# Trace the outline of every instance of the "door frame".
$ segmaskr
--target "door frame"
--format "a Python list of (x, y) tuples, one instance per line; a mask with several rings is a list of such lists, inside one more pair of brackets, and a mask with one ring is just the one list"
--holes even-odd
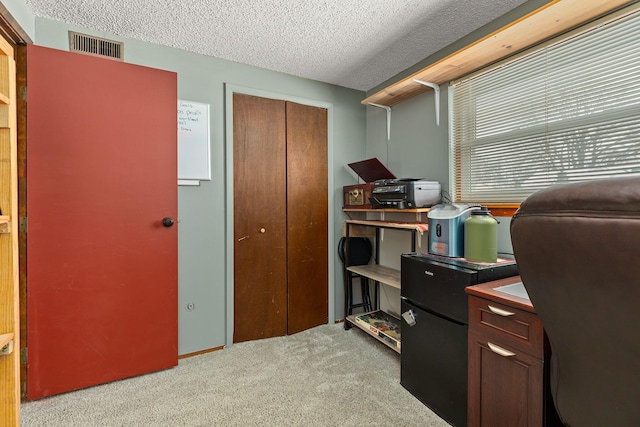
[(332, 250), (335, 246), (334, 227), (334, 203), (333, 190), (334, 184), (333, 161), (333, 104), (326, 102), (280, 93), (225, 83), (224, 87), (225, 101), (225, 185), (226, 195), (225, 246), (226, 316), (226, 326), (225, 347), (233, 346), (234, 312), (234, 246), (233, 242), (234, 230), (234, 197), (233, 142), (233, 94), (240, 94), (273, 99), (293, 102), (305, 105), (327, 109), (327, 123), (328, 209), (327, 215), (328, 219), (328, 324), (335, 323), (334, 301), (335, 297), (335, 281), (333, 276), (335, 258)]

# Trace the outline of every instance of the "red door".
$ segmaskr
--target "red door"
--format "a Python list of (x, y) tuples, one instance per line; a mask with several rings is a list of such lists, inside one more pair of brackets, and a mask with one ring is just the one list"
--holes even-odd
[(28, 219), (27, 242), (27, 398), (33, 399), (172, 367), (177, 364), (177, 225), (163, 226), (163, 218), (177, 218), (177, 81), (175, 73), (30, 45), (27, 50), (27, 205)]

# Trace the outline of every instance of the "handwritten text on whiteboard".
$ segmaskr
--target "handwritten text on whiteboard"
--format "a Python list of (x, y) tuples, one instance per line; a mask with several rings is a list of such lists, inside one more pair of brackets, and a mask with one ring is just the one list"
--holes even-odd
[(210, 169), (210, 165), (209, 104), (195, 102), (182, 100), (178, 100), (178, 179), (207, 180), (211, 180)]

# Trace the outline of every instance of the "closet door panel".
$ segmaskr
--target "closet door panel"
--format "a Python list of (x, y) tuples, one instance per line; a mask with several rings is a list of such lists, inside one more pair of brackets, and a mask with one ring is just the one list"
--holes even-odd
[(239, 342), (285, 335), (287, 331), (286, 181), (286, 133), (284, 101), (234, 94), (233, 98), (234, 204), (234, 342)]
[(287, 174), (288, 262), (288, 333), (292, 334), (322, 324), (326, 324), (328, 320), (328, 207), (327, 109), (287, 102)]

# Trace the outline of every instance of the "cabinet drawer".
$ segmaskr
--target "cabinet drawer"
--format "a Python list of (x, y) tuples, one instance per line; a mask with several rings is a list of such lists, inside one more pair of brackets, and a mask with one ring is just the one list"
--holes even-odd
[(544, 363), (542, 359), (517, 350), (493, 339), (488, 339), (485, 334), (479, 334), (469, 331), (469, 371), (468, 384), (469, 388), (468, 427), (494, 427), (498, 426), (519, 427), (539, 427), (544, 425), (543, 420), (544, 411), (543, 376)]
[(542, 359), (544, 352), (544, 333), (542, 323), (534, 313), (529, 312), (491, 301), (471, 296), (469, 300), (469, 329), (494, 338), (501, 343)]

